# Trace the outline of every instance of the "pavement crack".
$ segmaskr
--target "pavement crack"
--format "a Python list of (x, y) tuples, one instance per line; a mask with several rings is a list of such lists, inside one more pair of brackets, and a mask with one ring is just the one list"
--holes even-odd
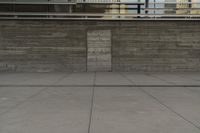
[[(167, 105), (161, 101), (156, 97), (144, 90), (143, 88), (139, 87), (138, 86), (138, 90), (142, 91), (144, 93), (155, 100), (156, 101), (161, 105), (163, 106), (176, 115), (185, 121), (190, 124), (194, 127), (200, 130), (200, 126), (197, 125), (191, 121), (187, 119), (183, 116)], [(133, 85), (134, 83), (134, 82), (126, 76), (124, 74), (124, 76), (127, 80), (132, 81)]]
[(155, 75), (149, 74), (144, 74), (147, 76), (155, 78), (153, 79), (158, 79), (165, 82), (169, 84), (176, 85), (175, 83), (168, 81)]
[[(16, 106), (11, 107), (5, 111), (1, 113), (0, 112), (0, 116), (5, 114), (18, 107), (23, 104), (27, 102), (31, 99), (37, 96), (48, 89), (48, 87), (46, 87), (42, 89), (41, 90), (34, 94), (22, 101), (15, 105)], [(69, 73), (69, 75), (65, 75), (60, 78), (54, 82), (54, 84), (58, 83), (60, 80), (70, 75)]]
[(136, 85), (136, 83), (130, 79), (124, 74), (120, 72), (118, 73), (123, 76), (123, 77), (134, 85)]
[(96, 75), (97, 75), (95, 71), (94, 76), (93, 84), (92, 91), (92, 95), (91, 100), (90, 113), (89, 120), (88, 129), (88, 133), (90, 133), (92, 120), (93, 111), (94, 103), (95, 89), (96, 79)]
[(187, 119), (182, 115), (177, 112), (169, 106), (164, 103), (158, 99), (158, 98), (154, 96), (150, 93), (146, 91), (142, 88), (138, 88), (138, 89), (147, 95), (152, 98), (160, 104), (166, 108), (170, 111), (172, 112), (179, 117), (190, 124), (194, 127), (200, 130), (200, 126), (197, 125), (191, 121)]

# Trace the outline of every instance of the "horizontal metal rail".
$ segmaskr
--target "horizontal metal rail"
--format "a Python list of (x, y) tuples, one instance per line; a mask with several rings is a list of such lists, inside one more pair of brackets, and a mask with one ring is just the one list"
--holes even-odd
[[(141, 4), (141, 5), (146, 3), (144, 2), (120, 2), (104, 1), (94, 1), (90, 2), (86, 1), (81, 1), (71, 0), (73, 1), (63, 2), (50, 2), (52, 1), (46, 2), (14, 2), (16, 1), (10, 2), (12, 1), (8, 2), (10, 1), (6, 2), (1, 2), (0, 0), (0, 4), (13, 4), (28, 5), (50, 5), (48, 4), (57, 5), (61, 5), (72, 4), (76, 3), (81, 4), (130, 4), (130, 5), (134, 4), (136, 5)], [(149, 2), (149, 4), (200, 4), (200, 2)]]
[(109, 13), (57, 13), (51, 12), (53, 13), (47, 12), (48, 13), (42, 12), (0, 12), (0, 16), (49, 16), (47, 15), (54, 16), (107, 16), (105, 15), (112, 16), (140, 16), (142, 17), (147, 16), (145, 17), (151, 16), (149, 17), (156, 16), (169, 16), (182, 17), (186, 16), (189, 17), (187, 16), (195, 17), (193, 16), (198, 17), (200, 17), (200, 14), (125, 14), (113, 13), (107, 14)]
[(0, 16), (19, 16), (17, 17), (24, 16), (75, 16), (86, 17), (91, 16), (89, 17), (96, 16), (104, 17), (107, 16), (112, 16), (129, 17), (199, 17), (200, 19), (200, 14), (117, 14), (115, 13), (111, 14), (95, 13), (31, 13), (33, 12), (27, 13), (20, 12), (16, 13), (2, 13), (1, 11)]
[(2, 4), (8, 4), (23, 5), (66, 5), (71, 4), (75, 4), (77, 3), (72, 1), (70, 2), (0, 2), (0, 6)]
[(55, 5), (61, 5), (76, 4), (120, 4), (135, 5), (143, 5), (146, 3), (142, 2), (111, 2), (107, 1), (109, 2), (103, 1), (94, 2), (90, 2), (84, 1), (86, 2), (82, 1), (76, 1), (72, 2), (74, 1), (70, 1), (68, 2), (0, 2), (0, 4), (8, 4), (23, 5), (50, 5), (48, 4)]
[(149, 2), (149, 4), (200, 4), (200, 2)]
[(77, 4), (118, 4), (131, 5), (143, 5), (146, 3), (142, 2), (105, 2), (101, 1), (103, 2), (77, 2)]
[(193, 10), (199, 10), (200, 12), (200, 8), (140, 8), (143, 10), (149, 11), (153, 10), (154, 11), (159, 10), (164, 11), (168, 10), (166, 11), (171, 10), (175, 11), (182, 10), (190, 10), (188, 11)]
[(81, 18), (50, 18), (52, 17), (47, 18), (41, 17), (34, 18), (32, 17), (22, 18), (14, 17), (16, 18), (11, 17), (13, 18), (9, 17), (0, 17), (0, 20), (105, 20), (112, 21), (116, 20), (121, 21), (128, 20), (126, 21), (142, 20), (147, 20), (145, 21), (154, 20), (161, 20), (165, 21), (168, 20), (172, 21), (176, 20), (178, 21), (187, 20), (185, 21), (198, 20), (199, 22), (200, 18), (193, 18), (189, 19), (185, 18), (154, 18), (156, 17), (148, 18), (133, 18), (135, 19), (131, 18), (89, 18), (85, 17)]

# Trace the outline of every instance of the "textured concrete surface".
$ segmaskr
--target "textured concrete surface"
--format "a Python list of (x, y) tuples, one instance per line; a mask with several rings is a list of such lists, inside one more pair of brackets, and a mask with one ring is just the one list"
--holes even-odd
[[(145, 93), (139, 88), (125, 88), (122, 87), (118, 88), (96, 88), (95, 90), (94, 109), (92, 118), (91, 133), (100, 133), (104, 132), (115, 133), (123, 133), (121, 132), (130, 133), (136, 132), (141, 133), (186, 133), (190, 132), (195, 133), (200, 133), (199, 129), (195, 127), (173, 112)], [(190, 111), (189, 113), (195, 112), (198, 117), (200, 108), (198, 104), (192, 105), (192, 101), (189, 101), (191, 105), (190, 105), (191, 110), (196, 109), (191, 107), (191, 106), (197, 106), (198, 110)], [(178, 103), (179, 99), (178, 94), (174, 101)], [(179, 113), (181, 109), (186, 110), (189, 106), (184, 108), (180, 108)], [(162, 94), (161, 97), (166, 94)], [(195, 118), (199, 120), (199, 118)], [(196, 124), (199, 126), (200, 124)], [(194, 119), (191, 118), (190, 120)]]
[(50, 133), (117, 133), (148, 133), (200, 133), (200, 108), (199, 104), (200, 98), (200, 73), (113, 73), (97, 73), (92, 72), (88, 73), (0, 73), (0, 133)]
[[(40, 133), (67, 133), (65, 132), (74, 133), (86, 133), (88, 129), (89, 122), (90, 112), (91, 88), (76, 88), (70, 87), (72, 88), (49, 88), (41, 91), (37, 93), (33, 93), (31, 97), (30, 97), (24, 102), (18, 103), (11, 111), (10, 109), (0, 115), (0, 132), (3, 133), (28, 133), (26, 132), (33, 133), (37, 132)], [(18, 91), (23, 92), (23, 90), (16, 89), (12, 91)], [(4, 95), (4, 97), (9, 97), (8, 95)]]
[[(157, 72), (193, 72), (200, 72), (200, 37), (200, 26), (199, 21), (116, 21), (44, 21), (7, 21), (0, 21), (0, 71), (13, 72), (84, 72), (91, 69), (102, 70), (107, 70), (108, 66), (112, 67), (112, 71), (132, 71), (136, 72), (140, 71)], [(102, 30), (110, 32), (101, 35), (97, 32)], [(92, 52), (96, 52), (97, 54), (92, 55)], [(91, 31), (96, 31), (96, 34), (92, 33)], [(111, 51), (109, 48), (111, 44)], [(112, 57), (110, 60), (110, 54)], [(102, 56), (97, 56), (98, 54)]]
[(138, 73), (116, 72), (83, 72), (81, 73), (0, 73), (0, 86), (10, 86), (14, 85), (23, 86), (32, 86), (49, 86), (54, 85), (52, 86), (57, 86), (61, 85), (65, 86), (83, 86), (81, 85), (88, 86), (92, 86), (95, 81), (95, 85), (99, 85), (104, 86), (108, 85), (111, 86), (111, 85), (118, 86), (116, 85), (125, 86), (155, 86), (180, 86), (196, 86), (200, 85), (200, 73)]
[(112, 71), (111, 66), (111, 31), (109, 30), (91, 30), (87, 32), (87, 71), (94, 71), (92, 72), (99, 71), (105, 71), (109, 72)]

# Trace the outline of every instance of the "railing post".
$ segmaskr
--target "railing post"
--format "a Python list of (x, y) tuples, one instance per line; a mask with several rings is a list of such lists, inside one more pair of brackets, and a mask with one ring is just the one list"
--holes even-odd
[[(141, 7), (140, 0), (138, 0), (139, 3), (137, 5), (137, 14), (140, 14), (141, 12)], [(137, 17), (140, 18), (140, 16)]]
[[(68, 5), (68, 12), (71, 13), (72, 13), (72, 5)], [(69, 3), (74, 1), (72, 1), (72, 0), (68, 0)]]
[[(191, 12), (192, 4), (190, 3), (189, 6), (189, 12), (187, 13), (191, 14)], [(192, 2), (192, 0), (187, 0), (189, 1), (187, 2)]]
[(148, 10), (147, 10), (149, 6), (149, 0), (145, 0), (145, 14), (148, 14)]
[(86, 3), (85, 5), (86, 0), (83, 0), (84, 4), (83, 5), (83, 12), (87, 11), (86, 10)]

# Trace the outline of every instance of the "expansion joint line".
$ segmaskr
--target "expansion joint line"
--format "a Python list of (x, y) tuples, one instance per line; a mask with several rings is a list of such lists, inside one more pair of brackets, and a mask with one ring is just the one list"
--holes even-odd
[[(0, 116), (5, 114), (14, 109), (25, 103), (31, 99), (37, 96), (48, 89), (48, 87), (46, 87), (42, 89), (38, 92), (25, 99), (25, 100), (20, 102), (14, 106), (5, 111), (1, 113), (0, 112)], [(54, 84), (58, 83), (59, 82), (64, 78), (69, 76), (71, 73), (67, 75), (65, 75), (63, 76), (54, 82)]]
[(148, 73), (149, 74), (145, 74), (146, 76), (153, 77), (153, 78), (158, 79), (170, 84), (175, 85), (177, 85), (175, 83), (171, 82), (159, 77)]
[(95, 71), (94, 76), (93, 82), (92, 93), (91, 101), (90, 110), (89, 122), (88, 129), (88, 133), (90, 133), (91, 125), (92, 121), (93, 109), (94, 103), (95, 89), (96, 79), (96, 75), (97, 75)]
[(124, 74), (120, 72), (118, 73), (123, 76), (123, 77), (134, 85), (136, 85), (136, 83), (130, 79)]
[(197, 125), (191, 121), (187, 119), (183, 116), (167, 105), (165, 104), (156, 97), (151, 94), (143, 89), (144, 88), (139, 87), (139, 91), (140, 90), (150, 97), (152, 98), (160, 104), (175, 114), (184, 120), (189, 123), (193, 126), (200, 130), (200, 126)]
[[(151, 94), (143, 89), (144, 88), (138, 87), (136, 88), (141, 91), (147, 95), (152, 98), (156, 101), (161, 105), (163, 106), (176, 115), (182, 119), (190, 124), (194, 127), (200, 130), (200, 126), (197, 125), (191, 121), (187, 119), (183, 116), (167, 105), (161, 101), (156, 97)], [(125, 78), (133, 83), (135, 83), (133, 81), (126, 76), (124, 75)]]

